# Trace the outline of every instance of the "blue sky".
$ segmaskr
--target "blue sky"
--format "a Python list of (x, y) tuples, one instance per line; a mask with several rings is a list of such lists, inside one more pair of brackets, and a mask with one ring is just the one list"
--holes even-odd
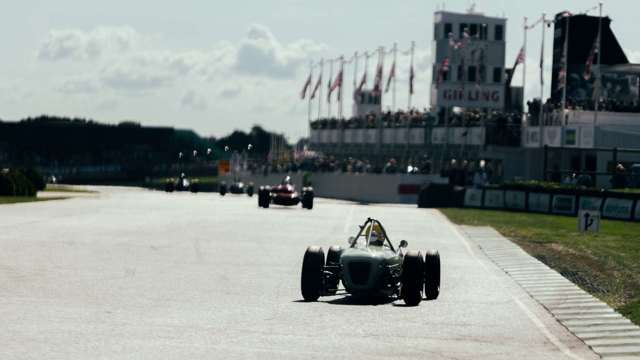
[[(88, 117), (105, 122), (136, 120), (146, 125), (164, 125), (195, 129), (201, 135), (222, 135), (234, 129), (247, 129), (255, 123), (286, 134), (293, 140), (306, 134), (307, 106), (297, 96), (307, 75), (309, 61), (392, 45), (396, 41), (401, 49), (407, 49), (412, 40), (416, 40), (416, 93), (413, 103), (421, 108), (428, 105), (430, 76), (429, 72), (433, 19), (433, 13), (442, 3), (413, 0), (392, 2), (368, 0), (337, 1), (267, 0), (241, 1), (83, 1), (73, 0), (45, 1), (3, 1), (0, 16), (0, 43), (3, 49), (0, 59), (0, 118), (10, 120), (46, 113), (51, 114)], [(507, 64), (511, 64), (522, 43), (522, 17), (538, 18), (543, 11), (551, 15), (565, 9), (577, 13), (598, 4), (590, 1), (485, 1), (476, 1), (476, 10), (488, 15), (508, 17)], [(605, 14), (613, 18), (613, 28), (630, 59), (640, 61), (640, 46), (632, 14), (640, 11), (640, 4), (622, 0), (605, 2)], [(538, 79), (540, 30), (529, 34), (529, 79)], [(408, 59), (401, 55), (398, 61), (398, 108), (406, 104), (406, 78)], [(446, 1), (446, 10), (463, 12), (471, 5), (470, 1)], [(531, 80), (526, 88), (528, 96), (539, 95), (539, 85)], [(352, 69), (346, 68), (347, 93), (351, 92)], [(547, 34), (547, 56), (551, 54), (551, 30)], [(350, 113), (351, 104), (346, 102), (345, 113)]]

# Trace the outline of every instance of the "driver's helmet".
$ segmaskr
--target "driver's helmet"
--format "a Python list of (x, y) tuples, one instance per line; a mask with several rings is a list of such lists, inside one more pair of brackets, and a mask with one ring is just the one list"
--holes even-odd
[(369, 244), (375, 246), (382, 246), (384, 242), (382, 234), (379, 233), (375, 231), (372, 231), (369, 238)]
[(369, 226), (364, 234), (369, 237), (369, 244), (371, 245), (378, 246), (382, 246), (384, 243), (384, 236), (381, 228), (379, 224), (375, 223), (370, 225)]
[(291, 178), (290, 176), (286, 176), (282, 181), (282, 185), (287, 185), (291, 184)]

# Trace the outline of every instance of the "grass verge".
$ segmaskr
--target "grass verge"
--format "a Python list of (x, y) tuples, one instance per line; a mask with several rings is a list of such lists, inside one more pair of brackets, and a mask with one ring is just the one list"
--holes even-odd
[(471, 209), (440, 209), (455, 224), (478, 226), (490, 226), (519, 245), (530, 254), (557, 271), (591, 294), (603, 300), (640, 326), (640, 223), (602, 220), (599, 234), (582, 234), (577, 232), (577, 220), (572, 217), (525, 213)]
[(58, 200), (67, 199), (67, 197), (48, 197), (44, 198), (32, 197), (16, 197), (0, 196), (0, 204), (14, 204), (19, 203), (38, 202), (54, 200)]
[(88, 190), (69, 185), (51, 184), (47, 184), (47, 185), (44, 191), (47, 192), (53, 192), (74, 193), (97, 193), (96, 191)]

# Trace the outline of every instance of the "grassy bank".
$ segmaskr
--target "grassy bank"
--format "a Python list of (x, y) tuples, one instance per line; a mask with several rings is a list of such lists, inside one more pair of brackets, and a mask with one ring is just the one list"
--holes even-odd
[(640, 223), (602, 220), (600, 234), (581, 234), (577, 232), (577, 221), (574, 217), (468, 209), (444, 209), (440, 210), (454, 223), (475, 226), (491, 226), (505, 236), (511, 239), (532, 255), (556, 270), (590, 293), (606, 302), (636, 323), (640, 325)]
[(29, 197), (14, 197), (0, 196), (0, 205), (21, 203), (36, 202), (55, 200), (59, 200), (66, 199), (66, 197), (49, 197), (45, 198)]
[(47, 192), (52, 192), (73, 193), (98, 193), (95, 191), (89, 190), (70, 185), (51, 184), (47, 184), (47, 185), (44, 191)]

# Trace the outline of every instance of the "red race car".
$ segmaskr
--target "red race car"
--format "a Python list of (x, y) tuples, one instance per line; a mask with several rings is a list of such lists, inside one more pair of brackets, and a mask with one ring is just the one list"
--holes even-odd
[(304, 187), (301, 194), (296, 191), (294, 186), (291, 182), (290, 176), (286, 176), (279, 185), (271, 186), (260, 186), (258, 193), (258, 206), (264, 208), (268, 208), (270, 204), (286, 206), (295, 206), (300, 203), (303, 208), (311, 210), (313, 207), (314, 195), (313, 188), (309, 187)]

